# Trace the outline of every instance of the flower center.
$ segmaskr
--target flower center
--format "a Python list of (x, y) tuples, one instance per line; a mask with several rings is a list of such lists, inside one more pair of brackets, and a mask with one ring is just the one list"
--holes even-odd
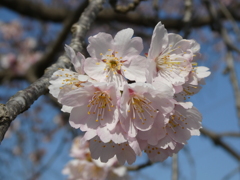
[[(75, 85), (77, 87), (84, 87), (80, 84), (87, 82), (85, 81), (79, 81), (77, 77), (77, 73), (73, 74), (74, 75), (69, 74), (66, 72), (65, 74), (61, 75), (55, 75), (59, 77), (63, 77), (66, 78), (62, 80), (62, 87), (61, 85), (60, 89), (63, 89), (65, 85)], [(64, 69), (60, 68), (58, 69), (64, 71)]]
[[(112, 54), (108, 55), (104, 55), (101, 53), (99, 54), (103, 56), (102, 62), (103, 61), (106, 65), (104, 71), (108, 71), (106, 72), (116, 74), (121, 70), (122, 63), (126, 61), (122, 60), (121, 61), (122, 57), (116, 57), (116, 54), (119, 53), (110, 49), (107, 51), (112, 51)], [(107, 76), (108, 78), (108, 75)]]
[(145, 124), (144, 120), (145, 122), (150, 116), (150, 118), (154, 118), (157, 111), (152, 107), (151, 102), (151, 101), (144, 97), (142, 97), (138, 95), (133, 95), (133, 97), (129, 100), (128, 105), (129, 103), (129, 107), (128, 111), (129, 113), (132, 112), (132, 119), (136, 119), (136, 116), (138, 116), (138, 118), (142, 120), (142, 124)]
[(178, 48), (169, 50), (168, 48), (163, 51), (156, 59), (157, 69), (159, 71), (164, 71), (168, 69), (170, 69), (170, 71), (174, 70), (176, 65), (180, 65), (182, 63), (179, 61), (174, 61), (177, 59), (175, 59), (172, 57), (171, 57), (170, 53), (174, 51), (179, 48), (178, 46)]
[(179, 65), (182, 63), (178, 61), (174, 61), (173, 58), (172, 60), (169, 54), (166, 55), (162, 55), (158, 57), (156, 61), (157, 65), (157, 69), (161, 71), (162, 70), (170, 69), (170, 71), (171, 71), (177, 67), (174, 66)]
[(89, 114), (95, 114), (97, 115), (96, 122), (98, 122), (100, 118), (100, 120), (104, 120), (104, 116), (106, 113), (104, 112), (108, 111), (106, 110), (111, 111), (114, 106), (112, 102), (112, 100), (109, 95), (105, 92), (99, 91), (96, 92), (95, 92), (92, 98), (87, 106), (89, 107), (88, 115)]

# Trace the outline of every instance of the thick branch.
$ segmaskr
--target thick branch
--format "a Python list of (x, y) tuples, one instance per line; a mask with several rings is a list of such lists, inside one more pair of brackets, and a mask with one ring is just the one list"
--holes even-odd
[[(2, 141), (7, 130), (10, 125), (11, 121), (15, 119), (17, 115), (27, 110), (34, 102), (36, 100), (43, 94), (47, 93), (49, 84), (49, 79), (55, 71), (59, 68), (70, 68), (71, 64), (68, 58), (64, 55), (59, 57), (59, 58), (56, 64), (54, 64), (45, 70), (45, 74), (39, 79), (24, 90), (20, 91), (15, 95), (10, 98), (6, 105), (1, 104), (0, 109), (0, 140)], [(76, 51), (82, 51), (83, 47), (83, 40), (85, 36), (97, 14), (101, 9), (104, 0), (92, 0), (81, 16), (79, 20), (73, 27), (73, 37), (70, 46)]]
[[(42, 3), (38, 3), (28, 0), (0, 0), (0, 5), (15, 11), (23, 15), (27, 16), (41, 20), (59, 22), (63, 22), (65, 18), (72, 12), (64, 8), (58, 8), (50, 7)], [(181, 18), (177, 19), (175, 18), (163, 19), (159, 19), (154, 16), (148, 17), (139, 13), (130, 13), (125, 15), (116, 13), (111, 9), (102, 11), (99, 15), (97, 20), (106, 22), (113, 21), (126, 22), (138, 25), (144, 26), (153, 27), (160, 21), (162, 21), (166, 28), (180, 29), (184, 26), (184, 22)], [(193, 19), (192, 23), (192, 27), (199, 27), (207, 25), (214, 23), (212, 19), (209, 15), (202, 15)], [(238, 8), (232, 9), (228, 8), (228, 11), (232, 12), (232, 15), (235, 20), (240, 20), (240, 16), (233, 12), (238, 12)], [(220, 17), (225, 18), (221, 10), (217, 10), (218, 14), (220, 14)]]
[[(114, 10), (108, 9), (109, 10), (102, 11), (99, 15), (97, 19), (99, 21), (107, 22), (112, 21), (116, 21), (120, 22), (133, 24), (141, 26), (152, 27), (153, 27), (160, 21), (164, 24), (167, 29), (177, 29), (179, 30), (183, 28), (184, 24), (184, 22), (182, 18), (158, 18), (150, 16), (143, 15), (139, 13), (133, 12), (126, 14), (119, 14), (114, 12)], [(197, 17), (197, 15), (193, 20), (192, 18), (192, 22), (191, 26), (196, 28), (199, 27), (211, 24), (213, 22), (210, 16), (206, 15), (208, 16), (201, 16)]]
[(24, 15), (34, 18), (43, 20), (48, 21), (58, 22), (62, 22), (69, 13), (72, 13), (68, 10), (70, 9), (60, 8), (56, 8), (47, 6), (46, 4), (28, 0), (2, 0), (0, 1), (0, 5), (1, 5), (5, 7)]

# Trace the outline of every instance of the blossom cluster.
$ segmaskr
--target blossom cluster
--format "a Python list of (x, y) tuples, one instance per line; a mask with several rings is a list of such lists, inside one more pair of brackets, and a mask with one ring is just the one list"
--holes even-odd
[(113, 158), (106, 163), (103, 163), (99, 160), (95, 160), (91, 158), (89, 148), (89, 143), (84, 140), (80, 135), (73, 140), (73, 143), (70, 152), (70, 156), (74, 158), (75, 159), (70, 160), (67, 164), (62, 171), (63, 174), (68, 175), (68, 179), (71, 180), (87, 180), (85, 179), (94, 180), (106, 180), (104, 179), (113, 180), (126, 180), (128, 179), (126, 167), (122, 166), (119, 165), (116, 158), (117, 157)]
[(147, 57), (140, 55), (143, 49), (142, 39), (139, 37), (133, 37), (133, 30), (129, 28), (119, 31), (114, 38), (109, 34), (102, 32), (88, 38), (89, 44), (86, 48), (91, 57), (85, 58), (80, 52), (76, 53), (72, 48), (66, 45), (65, 50), (75, 69), (75, 71), (68, 69), (60, 69), (53, 74), (50, 81), (51, 85), (49, 86), (50, 92), (63, 106), (62, 111), (70, 113), (70, 125), (75, 128), (85, 132), (84, 139), (88, 141), (92, 159), (98, 159), (102, 162), (108, 162), (111, 158), (116, 157), (120, 164), (126, 163), (131, 164), (145, 151), (151, 161), (162, 161), (176, 153), (186, 144), (188, 139), (192, 136), (200, 134), (202, 116), (192, 103), (188, 101), (189, 97), (199, 92), (204, 82), (204, 78), (210, 75), (208, 67), (198, 66), (195, 60), (199, 53), (200, 45), (193, 40), (188, 40), (184, 39), (179, 35), (172, 33), (168, 33), (164, 26), (159, 22), (154, 29), (150, 46)]

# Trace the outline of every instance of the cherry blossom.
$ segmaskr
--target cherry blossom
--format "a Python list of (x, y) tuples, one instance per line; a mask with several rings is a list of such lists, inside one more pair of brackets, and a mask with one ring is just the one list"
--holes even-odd
[(211, 73), (210, 71), (209, 73), (209, 68), (202, 66), (196, 66), (198, 67), (194, 67), (192, 71), (189, 73), (188, 78), (188, 80), (182, 85), (174, 88), (180, 89), (179, 90), (179, 92), (176, 92), (175, 97), (178, 101), (182, 101), (182, 102), (190, 98), (190, 96), (194, 95), (200, 91), (201, 89), (201, 85), (205, 85), (204, 78), (208, 77)]
[[(63, 106), (62, 111), (70, 113), (69, 123), (74, 128), (79, 129), (85, 133), (81, 143), (75, 139), (71, 152), (71, 156), (77, 158), (68, 163), (63, 172), (71, 178), (94, 179), (96, 174), (100, 178), (110, 178), (110, 174), (119, 177), (118, 173), (123, 173), (122, 169), (109, 170), (113, 163), (117, 161), (121, 164), (127, 163), (132, 164), (144, 151), (152, 162), (163, 161), (181, 149), (192, 136), (200, 135), (202, 117), (200, 113), (191, 102), (186, 102), (188, 96), (196, 94), (204, 83), (204, 78), (210, 75), (209, 68), (197, 65), (196, 60), (199, 54), (200, 46), (196, 41), (183, 39), (180, 35), (167, 32), (163, 25), (159, 21), (154, 30), (150, 47), (147, 58), (140, 55), (143, 48), (141, 37), (133, 37), (133, 30), (129, 28), (118, 32), (113, 39), (111, 35), (102, 32), (90, 37), (87, 49), (91, 57), (86, 58), (80, 53), (76, 54), (70, 46), (65, 47), (66, 54), (71, 60), (76, 72), (66, 69), (61, 69), (55, 72), (50, 81), (50, 92)], [(77, 168), (82, 172), (90, 168), (93, 174), (83, 173), (74, 173)]]
[(161, 113), (166, 114), (172, 111), (174, 106), (171, 100), (173, 96), (173, 90), (168, 86), (162, 83), (162, 87), (161, 91), (156, 90), (151, 84), (145, 83), (132, 83), (134, 84), (125, 85), (122, 96), (120, 106), (120, 111), (121, 115), (120, 117), (121, 123), (125, 131), (127, 131), (129, 136), (134, 137), (137, 135), (137, 130), (146, 131), (151, 129), (157, 114), (157, 113)]
[(115, 178), (121, 180), (125, 179), (126, 175), (126, 168), (122, 166), (121, 166), (117, 163), (117, 159), (115, 157), (108, 160), (108, 162), (104, 163), (97, 159), (97, 160), (92, 159), (90, 155), (89, 147), (89, 143), (86, 141), (80, 136), (77, 136), (73, 141), (72, 147), (70, 153), (71, 157), (75, 158), (71, 160), (67, 163), (67, 164), (62, 171), (63, 174), (68, 175), (68, 179), (70, 180), (75, 179), (84, 180), (88, 179), (97, 180), (103, 180), (107, 179), (111, 180), (115, 180)]
[(120, 97), (120, 93), (117, 89), (116, 83), (109, 83), (99, 82), (97, 83), (93, 83), (77, 89), (70, 91), (66, 93), (61, 97), (59, 97), (59, 101), (64, 105), (73, 107), (70, 116), (70, 125), (75, 128), (80, 128), (83, 132), (90, 128), (91, 129), (96, 129), (100, 126), (104, 126), (107, 125), (111, 126), (111, 123), (118, 121), (117, 101)]
[(179, 151), (180, 150), (185, 146), (179, 143), (177, 143), (175, 149), (173, 150), (170, 148), (169, 147), (165, 149), (154, 146), (149, 145), (145, 148), (144, 152), (148, 155), (149, 159), (153, 162), (160, 162), (158, 161), (162, 162), (168, 158), (168, 157), (172, 157), (172, 155), (178, 153)]
[(146, 81), (145, 74), (146, 62), (146, 58), (139, 55), (143, 49), (142, 40), (141, 38), (137, 37), (132, 38), (133, 34), (133, 30), (129, 28), (118, 32), (113, 39), (111, 35), (104, 33), (100, 33), (94, 36), (89, 37), (89, 44), (87, 49), (91, 57), (86, 59), (84, 69), (87, 74), (92, 78), (102, 82), (116, 82), (118, 86), (122, 91), (124, 84), (128, 84), (126, 78), (133, 81), (142, 82)]
[(162, 81), (163, 78), (172, 84), (176, 86), (181, 85), (185, 82), (185, 79), (188, 75), (192, 69), (192, 65), (190, 61), (192, 61), (194, 55), (199, 49), (199, 45), (193, 40), (185, 40), (179, 35), (171, 33), (168, 34), (167, 31), (161, 23), (160, 21), (156, 26), (154, 30), (150, 47), (148, 54), (148, 60), (147, 79), (150, 84), (153, 81)]
[(133, 138), (128, 140), (128, 142), (117, 144), (111, 141), (107, 143), (103, 143), (99, 138), (97, 135), (96, 137), (95, 137), (89, 141), (90, 143), (89, 149), (90, 147), (91, 157), (94, 159), (98, 159), (98, 157), (101, 161), (102, 162), (108, 162), (108, 160), (114, 157), (117, 157), (118, 161), (120, 164), (124, 164), (126, 162), (131, 165), (134, 161), (135, 162), (137, 154), (139, 157), (141, 154), (141, 150), (139, 145), (136, 139)]
[(162, 130), (165, 134), (164, 138), (158, 141), (157, 147), (165, 148), (170, 147), (171, 149), (175, 149), (177, 144), (178, 143), (183, 144), (187, 144), (187, 140), (190, 139), (191, 136), (196, 135), (200, 135), (200, 128), (202, 128), (201, 124), (202, 118), (202, 117), (198, 110), (194, 107), (192, 107), (191, 103), (176, 103), (175, 106), (174, 110), (170, 115), (166, 122), (164, 123), (166, 123), (165, 127), (162, 127), (161, 132)]
[[(65, 45), (65, 50), (67, 55), (71, 60), (72, 64), (73, 64), (76, 71), (77, 72), (72, 71), (68, 69), (64, 69), (62, 68), (55, 72), (52, 76), (49, 82), (50, 82), (49, 90), (52, 95), (57, 98), (62, 96), (66, 93), (70, 91), (78, 88), (83, 87), (83, 84), (94, 81), (84, 74), (83, 67), (83, 63), (85, 59), (85, 58), (82, 54), (78, 53), (76, 54), (73, 49), (69, 46)], [(67, 112), (71, 112), (72, 108), (72, 107), (67, 106), (63, 105), (62, 111)]]

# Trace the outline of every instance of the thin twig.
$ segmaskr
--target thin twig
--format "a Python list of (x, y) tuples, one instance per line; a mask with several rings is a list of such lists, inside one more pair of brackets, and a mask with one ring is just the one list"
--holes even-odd
[(237, 137), (235, 138), (240, 137), (240, 133), (238, 132), (226, 132), (222, 133), (218, 133), (217, 135), (221, 137)]
[(45, 164), (41, 167), (32, 175), (31, 176), (31, 177), (27, 179), (32, 180), (39, 178), (40, 175), (44, 173), (43, 172), (49, 168), (54, 162), (61, 153), (64, 148), (64, 146), (66, 143), (66, 142), (63, 138), (57, 147), (55, 151)]
[(233, 31), (234, 29), (236, 35), (238, 36), (238, 40), (240, 40), (240, 30), (237, 23), (236, 22), (234, 18), (228, 8), (227, 9), (223, 2), (218, 0), (218, 1), (220, 8), (220, 9), (227, 19), (229, 19), (232, 24), (233, 27)]
[(128, 171), (137, 171), (144, 168), (152, 165), (153, 164), (150, 160), (140, 165), (128, 167), (127, 168)]
[(193, 1), (191, 0), (185, 0), (185, 10), (183, 19), (184, 27), (183, 29), (184, 33), (183, 37), (186, 39), (189, 35), (191, 32), (192, 17), (193, 11)]
[(229, 172), (229, 173), (222, 178), (222, 180), (228, 180), (232, 178), (232, 176), (233, 176), (240, 172), (240, 166), (238, 166), (238, 167)]
[(227, 58), (226, 62), (228, 71), (230, 76), (230, 80), (233, 88), (235, 98), (235, 102), (237, 111), (237, 113), (239, 120), (239, 126), (240, 124), (240, 94), (239, 85), (236, 72), (234, 66), (234, 62), (232, 53), (229, 49), (227, 52)]
[(200, 130), (202, 134), (208, 137), (212, 140), (214, 144), (219, 146), (221, 147), (231, 155), (238, 161), (240, 161), (240, 154), (239, 154), (231, 147), (227, 144), (228, 143), (223, 142), (222, 138), (216, 134), (210, 131), (205, 128)]
[(227, 72), (231, 73), (230, 74), (230, 80), (233, 87), (235, 97), (235, 101), (237, 112), (238, 120), (239, 126), (240, 124), (240, 93), (239, 86), (236, 73), (234, 67), (234, 63), (233, 56), (231, 51), (235, 51), (240, 54), (240, 49), (232, 43), (232, 42), (226, 30), (220, 21), (218, 17), (218, 15), (211, 2), (212, 1), (207, 0), (203, 0), (211, 16), (215, 23), (215, 29), (213, 29), (219, 32), (219, 33), (222, 37), (225, 44), (227, 48), (227, 62), (226, 60), (227, 68)]
[(178, 180), (179, 175), (178, 160), (178, 154), (173, 154), (172, 161), (172, 180)]

